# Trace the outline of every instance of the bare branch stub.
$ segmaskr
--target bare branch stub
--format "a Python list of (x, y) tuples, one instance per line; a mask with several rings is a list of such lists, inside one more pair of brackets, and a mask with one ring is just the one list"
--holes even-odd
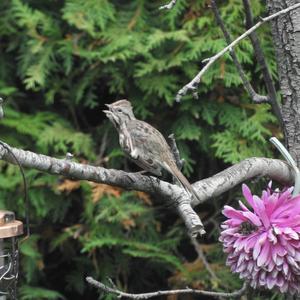
[(227, 46), (219, 52), (213, 56), (209, 58), (207, 63), (191, 81), (179, 90), (176, 96), (176, 101), (180, 103), (181, 97), (185, 95), (190, 91), (195, 93), (195, 89), (200, 84), (201, 78), (211, 66), (214, 63), (220, 58), (227, 52), (231, 50), (234, 47), (242, 40), (258, 29), (262, 25), (267, 22), (276, 18), (281, 15), (289, 12), (300, 7), (300, 3), (291, 6), (277, 12), (267, 17), (263, 18), (253, 26), (233, 41)]
[(106, 285), (101, 282), (96, 280), (91, 277), (86, 277), (86, 281), (93, 286), (105, 292), (117, 295), (119, 298), (124, 297), (132, 299), (147, 299), (159, 296), (169, 295), (184, 294), (194, 294), (203, 295), (207, 296), (220, 298), (221, 297), (226, 298), (230, 298), (242, 296), (246, 292), (247, 288), (246, 282), (240, 289), (230, 293), (226, 292), (216, 292), (203, 290), (199, 290), (190, 288), (174, 290), (168, 290), (152, 292), (146, 293), (136, 294), (124, 292), (114, 287), (116, 286), (111, 287)]
[(177, 0), (172, 0), (167, 4), (163, 5), (158, 8), (161, 10), (165, 9), (169, 10), (172, 9), (175, 4), (176, 4)]

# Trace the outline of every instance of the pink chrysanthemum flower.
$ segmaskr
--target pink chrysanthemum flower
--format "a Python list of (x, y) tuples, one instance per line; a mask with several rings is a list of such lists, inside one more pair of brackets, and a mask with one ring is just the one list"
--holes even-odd
[(280, 192), (279, 190), (271, 191), (271, 183), (266, 191), (263, 191), (261, 198), (252, 194), (248, 186), (244, 184), (242, 188), (243, 194), (253, 211), (251, 211), (240, 201), (241, 211), (226, 205), (222, 213), (228, 218), (221, 226), (223, 230), (219, 239), (223, 244), (224, 250), (228, 255), (226, 264), (230, 266), (233, 272), (239, 273), (240, 278), (247, 280), (253, 288), (261, 286), (270, 289), (274, 287), (279, 289), (283, 293), (288, 292), (292, 294), (300, 292), (300, 196), (292, 197), (292, 193), (293, 187)]

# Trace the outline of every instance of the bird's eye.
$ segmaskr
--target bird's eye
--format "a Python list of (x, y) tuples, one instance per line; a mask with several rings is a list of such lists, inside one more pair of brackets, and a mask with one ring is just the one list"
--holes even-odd
[(117, 111), (118, 112), (122, 112), (122, 109), (118, 108)]

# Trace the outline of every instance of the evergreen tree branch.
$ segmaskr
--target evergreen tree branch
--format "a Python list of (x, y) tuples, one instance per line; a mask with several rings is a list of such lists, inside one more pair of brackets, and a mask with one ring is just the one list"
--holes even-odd
[(196, 91), (201, 79), (201, 78), (211, 66), (213, 64), (227, 52), (232, 50), (232, 48), (236, 46), (240, 41), (247, 37), (265, 23), (274, 19), (281, 15), (289, 12), (300, 7), (300, 3), (296, 4), (281, 10), (267, 17), (263, 18), (253, 26), (241, 35), (215, 55), (205, 60), (206, 64), (201, 70), (191, 81), (178, 91), (176, 97), (176, 101), (180, 101), (182, 97), (188, 93), (188, 91), (192, 91), (195, 97), (197, 95)]
[[(277, 101), (277, 95), (275, 86), (270, 73), (259, 39), (255, 31), (249, 35), (254, 51), (256, 59), (258, 63), (261, 67), (264, 80), (265, 84), (268, 94), (269, 102), (271, 105), (274, 114), (277, 118), (280, 123), (281, 127), (285, 134), (286, 130), (283, 120), (281, 110)], [(250, 5), (249, 0), (243, 0), (244, 10), (245, 8), (246, 24), (246, 30), (254, 26), (252, 11)], [(286, 133), (285, 136), (286, 138)]]
[[(237, 69), (244, 86), (245, 89), (252, 99), (253, 103), (270, 103), (270, 100), (268, 96), (260, 95), (257, 93), (255, 91), (248, 79), (244, 71), (242, 66), (238, 60), (237, 56), (233, 47), (229, 52)], [(226, 41), (228, 45), (233, 42), (228, 31), (220, 14), (220, 12), (216, 4), (215, 0), (211, 0), (211, 6), (217, 22), (222, 31)]]
[(160, 10), (165, 9), (169, 10), (172, 9), (175, 4), (176, 4), (177, 0), (171, 0), (168, 4), (160, 6), (159, 8)]
[(86, 277), (86, 281), (90, 284), (99, 289), (107, 293), (111, 293), (117, 295), (119, 298), (124, 297), (132, 299), (147, 299), (159, 296), (167, 295), (188, 294), (195, 294), (202, 295), (219, 298), (221, 297), (226, 298), (233, 298), (242, 296), (245, 292), (247, 288), (247, 284), (245, 282), (241, 289), (235, 291), (230, 293), (224, 292), (217, 292), (201, 290), (189, 288), (174, 290), (170, 290), (160, 291), (145, 293), (137, 294), (127, 293), (120, 290), (114, 287), (110, 287), (96, 280), (91, 277)]
[(195, 212), (192, 207), (204, 202), (212, 197), (218, 196), (242, 182), (258, 176), (266, 176), (274, 180), (287, 184), (293, 183), (294, 175), (288, 164), (280, 160), (264, 158), (249, 158), (209, 178), (198, 181), (193, 186), (200, 198), (201, 202), (195, 199), (191, 200), (184, 190), (178, 185), (169, 183), (152, 176), (146, 176), (139, 173), (128, 173), (121, 170), (109, 169), (74, 162), (68, 159), (59, 159), (44, 155), (11, 147), (5, 143), (5, 148), (0, 143), (0, 159), (14, 164), (16, 163), (15, 156), (22, 167), (32, 168), (55, 175), (62, 175), (69, 178), (81, 180), (85, 180), (117, 186), (121, 187), (128, 190), (136, 190), (155, 195), (172, 202), (183, 220), (188, 231), (191, 236), (195, 237), (201, 234), (202, 223), (199, 217)]

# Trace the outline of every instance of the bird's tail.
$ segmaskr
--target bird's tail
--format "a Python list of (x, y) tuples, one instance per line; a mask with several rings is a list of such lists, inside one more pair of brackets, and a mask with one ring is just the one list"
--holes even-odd
[(176, 178), (187, 193), (188, 194), (196, 199), (200, 202), (201, 202), (201, 200), (200, 198), (193, 187), (191, 185), (187, 179), (177, 167), (174, 162), (171, 166), (165, 163), (164, 166), (166, 170), (174, 176), (176, 177)]
[[(198, 196), (196, 192), (187, 179), (177, 167), (175, 163), (171, 165), (171, 166), (165, 163), (164, 166), (165, 169), (169, 172), (178, 180), (180, 184), (186, 192), (190, 197), (194, 197), (199, 201), (201, 202), (201, 200), (199, 196)], [(200, 235), (201, 235), (205, 233), (204, 226), (201, 221), (200, 218), (198, 221), (200, 222), (199, 226), (200, 226), (197, 230), (196, 236), (197, 235), (199, 231)]]

